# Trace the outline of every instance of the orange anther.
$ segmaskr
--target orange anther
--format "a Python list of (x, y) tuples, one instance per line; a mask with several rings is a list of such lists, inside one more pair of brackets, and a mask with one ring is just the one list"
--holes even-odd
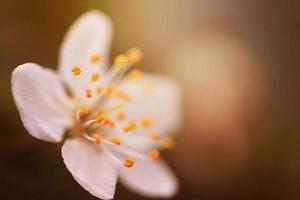
[(73, 66), (71, 70), (71, 71), (73, 74), (74, 75), (80, 75), (81, 73), (81, 68), (78, 66)]
[(94, 64), (98, 63), (101, 59), (100, 55), (96, 53), (94, 54), (92, 54), (90, 58), (90, 62)]
[(81, 114), (85, 114), (89, 113), (89, 107), (84, 104), (79, 104), (79, 111)]
[(90, 78), (92, 82), (96, 82), (100, 77), (100, 73), (99, 72), (95, 72), (91, 74), (90, 77)]
[(135, 121), (130, 121), (129, 123), (122, 128), (124, 132), (128, 132), (132, 130), (136, 129), (137, 126)]
[(153, 131), (149, 133), (149, 138), (153, 140), (158, 140), (160, 137), (159, 133), (155, 132), (157, 131)]
[(133, 167), (134, 163), (134, 160), (131, 158), (129, 158), (125, 160), (123, 164), (124, 164), (125, 167), (129, 168)]
[(157, 160), (160, 156), (160, 152), (158, 150), (154, 149), (150, 151), (149, 152), (149, 156), (150, 156), (152, 160)]
[(97, 134), (95, 134), (91, 137), (94, 139), (96, 144), (100, 144), (101, 142), (101, 137)]
[(118, 145), (122, 144), (121, 143), (120, 139), (117, 137), (112, 137), (110, 141), (115, 144)]
[(147, 117), (143, 117), (141, 120), (141, 123), (142, 127), (147, 128), (152, 125), (153, 121), (151, 118)]
[(119, 112), (117, 115), (117, 119), (119, 120), (123, 120), (126, 119), (126, 114), (123, 112)]
[(86, 89), (86, 96), (87, 98), (91, 98), (92, 96), (92, 90), (90, 89)]
[(95, 90), (97, 94), (101, 94), (101, 93), (103, 90), (104, 89), (100, 86), (98, 86), (98, 88), (97, 86)]
[(100, 115), (96, 117), (96, 122), (99, 123), (103, 123), (106, 119), (106, 117), (104, 115)]

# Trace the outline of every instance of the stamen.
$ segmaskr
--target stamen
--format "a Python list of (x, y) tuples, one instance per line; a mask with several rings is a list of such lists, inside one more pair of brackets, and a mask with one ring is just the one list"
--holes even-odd
[(107, 117), (103, 114), (102, 114), (98, 116), (97, 116), (95, 120), (96, 122), (102, 125), (108, 125), (112, 127), (113, 129), (115, 126), (115, 125), (114, 121)]
[(111, 95), (114, 90), (114, 86), (110, 84), (108, 84), (106, 88), (106, 93), (107, 95)]
[(135, 48), (129, 48), (131, 49), (127, 50), (126, 54), (130, 62), (134, 64), (138, 63), (141, 60), (142, 56), (142, 51), (137, 47), (133, 47)]
[(86, 121), (83, 125), (85, 125), (82, 127), (87, 128), (91, 125), (95, 123), (96, 121), (97, 120), (94, 119)]
[(98, 63), (101, 59), (100, 55), (96, 53), (94, 54), (92, 54), (90, 58), (90, 62), (94, 64)]
[(115, 90), (113, 94), (115, 95), (113, 96), (115, 96), (126, 101), (129, 101), (130, 99), (129, 95), (124, 92), (123, 92), (119, 90)]
[(153, 122), (153, 120), (149, 117), (143, 117), (141, 121), (141, 124), (143, 128), (147, 128), (151, 126)]
[(86, 96), (87, 98), (91, 98), (92, 96), (92, 90), (90, 89), (86, 89)]
[(96, 122), (99, 123), (103, 124), (106, 119), (105, 115), (100, 115), (96, 117)]
[(100, 77), (100, 73), (99, 72), (95, 72), (91, 74), (90, 78), (92, 82), (96, 82)]
[(121, 109), (124, 108), (124, 104), (118, 104), (110, 108), (105, 111), (107, 113), (112, 113)]
[(121, 129), (125, 132), (128, 132), (133, 130), (136, 129), (137, 126), (135, 121), (131, 121)]
[(101, 143), (101, 139), (100, 135), (96, 134), (92, 135), (93, 140), (94, 139), (96, 144), (100, 144)]
[(150, 156), (152, 160), (157, 160), (160, 156), (160, 152), (158, 150), (154, 149), (150, 151), (149, 152), (149, 156)]
[(161, 144), (162, 148), (169, 150), (171, 150), (175, 148), (176, 146), (176, 144), (173, 138), (169, 137), (166, 137), (162, 139)]
[(137, 69), (134, 69), (130, 71), (128, 75), (128, 76), (131, 80), (136, 81), (140, 80), (141, 76), (142, 76), (142, 72), (141, 71)]
[(95, 90), (97, 94), (101, 94), (101, 93), (103, 90), (104, 89), (100, 86), (98, 86), (98, 88), (97, 86)]
[(89, 107), (84, 104), (79, 104), (79, 110), (81, 114), (88, 114), (89, 112)]
[(154, 131), (153, 131), (149, 133), (149, 138), (153, 140), (158, 140), (160, 137), (159, 133), (158, 133)]
[(118, 55), (116, 58), (115, 56), (114, 62), (114, 66), (119, 67), (123, 67), (127, 65), (128, 63), (128, 57), (126, 55), (122, 54)]
[(134, 160), (132, 158), (128, 158), (124, 161), (123, 165), (128, 168), (129, 168), (133, 167), (134, 163)]
[(122, 144), (121, 143), (120, 139), (117, 137), (112, 137), (110, 141), (115, 144), (118, 145)]
[(73, 66), (71, 70), (71, 72), (72, 72), (74, 76), (76, 76), (81, 74), (81, 68), (78, 66)]
[(123, 112), (119, 112), (117, 115), (117, 119), (121, 121), (126, 119), (126, 114)]

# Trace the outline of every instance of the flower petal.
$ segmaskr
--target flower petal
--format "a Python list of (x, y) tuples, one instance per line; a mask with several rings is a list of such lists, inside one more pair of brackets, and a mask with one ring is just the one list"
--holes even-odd
[(13, 72), (12, 77), (12, 92), (23, 123), (28, 132), (33, 136), (39, 139), (52, 142), (61, 142), (65, 129), (72, 124), (71, 116), (70, 101), (66, 95), (58, 77), (51, 69), (44, 69), (35, 64), (29, 63), (18, 66)]
[(140, 161), (135, 163), (134, 167), (127, 169), (122, 169), (120, 175), (121, 180), (128, 188), (148, 197), (157, 197), (168, 198), (172, 196), (176, 193), (178, 187), (178, 183), (176, 178), (174, 174), (164, 162), (160, 160), (156, 161), (148, 160), (146, 161)]
[[(112, 107), (120, 103), (124, 103), (124, 108), (122, 112), (126, 113), (126, 120), (121, 121), (115, 120), (117, 121), (115, 129), (111, 131), (111, 135), (117, 136), (121, 139), (122, 143), (135, 149), (145, 152), (152, 148), (158, 148), (159, 142), (149, 139), (149, 134), (151, 131), (155, 131), (159, 133), (161, 137), (163, 137), (176, 131), (181, 126), (181, 93), (178, 85), (172, 80), (168, 78), (156, 75), (144, 74), (139, 81), (126, 78), (120, 82), (118, 89), (128, 95), (130, 99), (127, 103), (117, 98), (113, 98), (108, 101), (106, 107)], [(137, 121), (137, 128), (128, 134), (124, 134), (123, 127), (131, 120)], [(147, 128), (143, 128), (141, 125), (141, 120), (144, 116), (153, 119), (153, 124)], [(151, 84), (151, 91), (149, 91), (149, 84)]]
[(118, 173), (117, 163), (112, 160), (101, 148), (101, 147), (83, 140), (83, 139), (74, 138), (66, 141), (62, 148), (62, 155), (66, 166), (73, 176), (82, 187), (93, 195), (99, 198), (104, 199), (112, 199), (114, 195)]
[[(100, 11), (93, 10), (84, 14), (77, 20), (73, 24), (67, 33), (60, 49), (59, 72), (64, 81), (65, 81), (71, 90), (75, 87), (75, 92), (78, 98), (83, 98), (86, 87), (89, 87), (90, 82), (90, 75), (94, 72), (99, 72), (103, 73), (108, 62), (109, 57), (109, 53), (112, 36), (112, 24), (109, 18)], [(100, 55), (101, 59), (99, 63), (95, 64), (90, 64), (90, 56), (96, 53)], [(81, 66), (81, 75), (74, 77), (71, 72), (71, 68), (74, 66)], [(79, 82), (77, 84), (73, 82)]]
[(173, 80), (169, 78), (156, 75), (144, 74), (141, 79), (137, 82), (133, 80), (125, 79), (120, 85), (120, 89), (129, 95), (131, 99), (129, 103), (125, 105), (125, 109), (124, 109), (127, 114), (129, 119), (133, 119), (140, 120), (145, 116), (150, 117), (153, 121), (153, 125), (150, 129), (154, 129), (162, 134), (169, 134), (174, 131), (180, 126), (181, 120), (181, 95), (179, 87)]

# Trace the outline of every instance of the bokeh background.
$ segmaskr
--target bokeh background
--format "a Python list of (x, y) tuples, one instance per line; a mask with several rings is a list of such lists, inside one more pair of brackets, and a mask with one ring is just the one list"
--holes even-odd
[[(164, 154), (179, 178), (181, 187), (174, 199), (200, 199), (205, 200), (222, 199), (239, 200), (268, 199), (293, 200), (300, 199), (300, 38), (300, 3), (294, 0), (279, 1), (265, 0), (135, 0), (8, 0), (1, 0), (0, 15), (0, 199), (21, 199), (25, 200), (42, 199), (95, 199), (80, 187), (66, 169), (61, 158), (59, 146), (39, 141), (28, 135), (23, 127), (13, 101), (10, 89), (10, 78), (12, 70), (18, 65), (29, 61), (39, 63), (48, 67), (56, 68), (59, 46), (64, 34), (72, 22), (83, 12), (92, 8), (101, 9), (113, 19), (115, 31), (111, 57), (133, 46), (139, 46), (144, 50), (145, 58), (139, 67), (143, 70), (167, 75), (172, 77), (180, 83), (183, 90), (183, 110), (184, 122), (177, 139), (178, 145), (175, 151)], [(116, 199), (144, 199), (118, 184)]]

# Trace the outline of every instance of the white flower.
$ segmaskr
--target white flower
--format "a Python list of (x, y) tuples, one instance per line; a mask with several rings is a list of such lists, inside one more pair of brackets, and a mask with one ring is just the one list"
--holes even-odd
[(177, 191), (177, 180), (171, 171), (159, 157), (159, 150), (165, 148), (172, 148), (174, 144), (173, 140), (167, 134), (173, 132), (178, 126), (180, 122), (180, 92), (176, 84), (169, 79), (155, 75), (143, 74), (136, 69), (127, 73), (130, 67), (141, 59), (141, 51), (137, 48), (133, 48), (115, 58), (113, 66), (108, 69), (108, 55), (112, 34), (112, 26), (108, 17), (98, 11), (89, 11), (77, 20), (70, 28), (60, 50), (58, 72), (43, 68), (36, 64), (28, 63), (18, 66), (12, 74), (12, 92), (23, 123), (29, 134), (39, 139), (51, 142), (64, 142), (62, 149), (62, 155), (66, 166), (81, 186), (93, 195), (102, 199), (113, 199), (116, 183), (118, 176), (125, 185), (141, 194), (152, 197), (170, 197)]

